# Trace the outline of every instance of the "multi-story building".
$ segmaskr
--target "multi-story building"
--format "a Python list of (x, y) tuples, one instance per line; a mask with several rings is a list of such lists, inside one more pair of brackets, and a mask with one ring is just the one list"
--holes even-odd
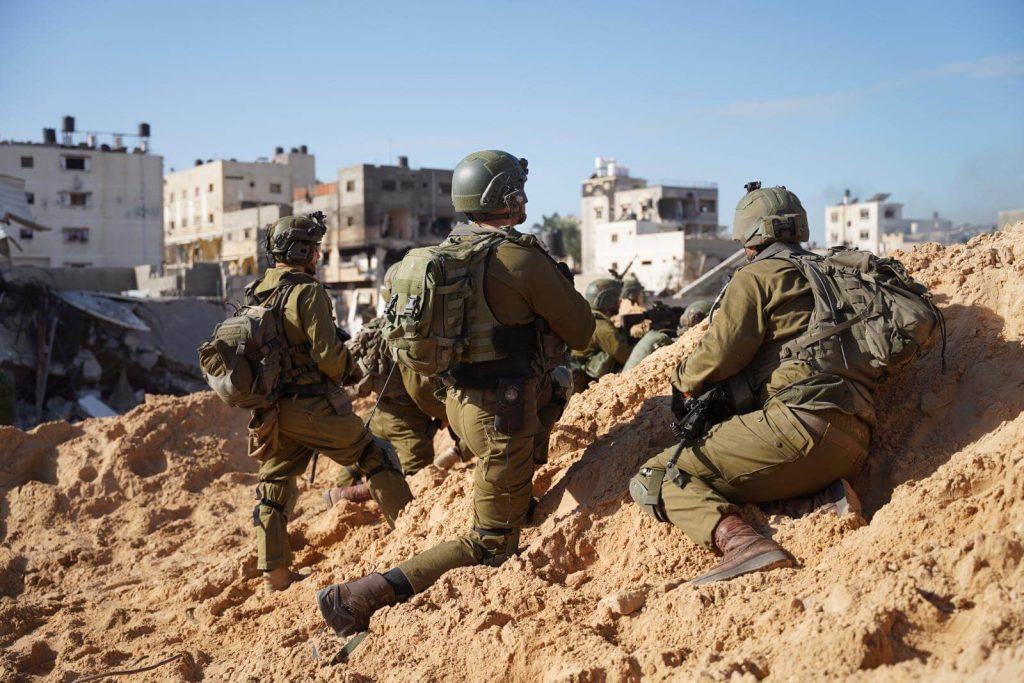
[(398, 260), (412, 247), (435, 244), (446, 237), (454, 223), (465, 218), (454, 210), (451, 203), (452, 169), (410, 168), (407, 157), (402, 156), (397, 166), (355, 165), (338, 169), (337, 181), (295, 190), (293, 209), (298, 214), (321, 210), (325, 214), (328, 231), (323, 242), (321, 279), (337, 289), (350, 289), (376, 287), (388, 266)]
[[(0, 174), (22, 179), (26, 198), (35, 222), (50, 229), (45, 231), (21, 227), (14, 236), (23, 250), (12, 250), (12, 263), (47, 267), (133, 267), (137, 265), (159, 266), (163, 256), (162, 205), (161, 184), (164, 159), (149, 152), (150, 126), (141, 123), (137, 134), (103, 134), (76, 130), (74, 117), (64, 117), (59, 141), (56, 129), (43, 128), (43, 142), (0, 141)], [(132, 139), (136, 144), (129, 149), (125, 139)]]
[[(236, 160), (197, 160), (193, 168), (169, 173), (163, 178), (165, 251), (167, 267), (171, 269), (183, 268), (198, 261), (221, 262), (227, 271), (244, 272), (246, 267), (238, 258), (239, 250), (245, 251), (235, 238), (234, 229), (242, 228), (242, 239), (256, 239), (256, 230), (251, 230), (249, 238), (244, 237), (243, 223), (250, 219), (263, 220), (263, 215), (245, 213), (225, 222), (229, 213), (270, 205), (288, 205), (295, 188), (315, 185), (315, 158), (304, 145), (287, 153), (279, 146), (272, 159), (259, 159), (253, 162), (240, 162)], [(229, 240), (236, 244), (227, 245)]]
[(948, 243), (956, 241), (953, 231), (952, 221), (940, 217), (937, 212), (929, 219), (904, 218), (903, 213), (903, 204), (887, 201), (890, 195), (886, 193), (878, 193), (863, 202), (852, 197), (847, 189), (841, 203), (826, 207), (825, 211), (826, 231), (826, 247), (845, 246), (872, 252), (878, 255), (913, 244), (929, 241)]
[(716, 184), (703, 182), (649, 185), (645, 179), (631, 177), (628, 170), (611, 158), (597, 157), (595, 161), (595, 172), (582, 183), (581, 218), (581, 233), (582, 269), (584, 273), (591, 273), (608, 268), (607, 264), (597, 260), (599, 234), (620, 234), (610, 224), (632, 221), (656, 224), (656, 229), (634, 230), (634, 234), (647, 235), (663, 232), (678, 232), (684, 237), (714, 238), (718, 231), (718, 192)]

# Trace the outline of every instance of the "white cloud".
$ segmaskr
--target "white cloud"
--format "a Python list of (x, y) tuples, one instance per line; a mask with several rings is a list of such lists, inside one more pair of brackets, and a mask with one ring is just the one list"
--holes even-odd
[(964, 77), (974, 79), (985, 79), (1014, 77), (1024, 75), (1024, 51), (988, 56), (977, 60), (947, 64), (925, 71), (916, 72), (900, 78), (885, 80), (863, 88), (775, 100), (740, 101), (726, 106), (720, 111), (721, 115), (743, 118), (788, 116), (802, 114), (816, 114), (838, 111), (851, 104), (867, 99), (873, 94), (932, 80), (953, 77)]

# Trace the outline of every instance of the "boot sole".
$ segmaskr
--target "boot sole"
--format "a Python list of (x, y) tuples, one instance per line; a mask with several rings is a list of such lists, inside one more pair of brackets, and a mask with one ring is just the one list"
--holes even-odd
[(772, 551), (753, 558), (732, 568), (718, 572), (713, 571), (689, 581), (688, 584), (694, 586), (731, 579), (739, 576), (757, 571), (766, 571), (774, 569), (793, 566), (794, 562), (791, 557), (782, 551)]
[(344, 636), (351, 635), (358, 632), (358, 630), (353, 630), (354, 618), (341, 608), (346, 623), (339, 629), (334, 626), (334, 622), (338, 620), (338, 611), (331, 611), (329, 607), (325, 602), (332, 587), (327, 587), (316, 592), (316, 599), (320, 613), (329, 627), (339, 636)]

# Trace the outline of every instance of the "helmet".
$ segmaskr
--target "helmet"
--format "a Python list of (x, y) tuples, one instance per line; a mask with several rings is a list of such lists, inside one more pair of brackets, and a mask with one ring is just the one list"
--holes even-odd
[(636, 276), (631, 273), (624, 277), (622, 284), (621, 296), (625, 298), (631, 298), (634, 296), (642, 295), (646, 289)]
[(585, 293), (585, 298), (593, 309), (601, 310), (616, 307), (619, 303), (622, 290), (622, 282), (616, 279), (610, 278), (600, 278), (591, 282), (587, 287)]
[(685, 311), (680, 318), (680, 326), (688, 328), (693, 326), (705, 319), (710, 312), (714, 302), (711, 300), (701, 300), (692, 303), (686, 307)]
[(762, 189), (759, 180), (745, 184), (747, 193), (737, 204), (733, 226), (733, 238), (746, 247), (756, 248), (766, 246), (774, 242), (785, 242), (800, 243), (809, 239), (809, 230), (806, 212), (797, 196), (782, 186)]
[[(454, 210), (465, 213), (497, 213), (507, 208), (511, 211), (524, 206), (527, 200), (524, 188), (528, 172), (528, 163), (526, 159), (520, 159), (506, 152), (494, 150), (485, 150), (468, 155), (458, 164), (453, 173), (452, 192)], [(526, 219), (524, 214), (520, 222)]]
[(265, 249), (270, 259), (293, 265), (300, 265), (307, 262), (315, 246), (321, 242), (326, 230), (324, 215), (319, 211), (305, 216), (288, 216), (282, 218), (267, 231)]
[(391, 297), (391, 292), (393, 285), (394, 278), (399, 268), (401, 261), (399, 261), (391, 265), (386, 272), (381, 285), (380, 294), (381, 301), (387, 302)]

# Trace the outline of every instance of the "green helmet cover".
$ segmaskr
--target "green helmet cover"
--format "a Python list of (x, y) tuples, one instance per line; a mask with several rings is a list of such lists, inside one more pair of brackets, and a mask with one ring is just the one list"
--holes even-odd
[(779, 186), (761, 189), (760, 181), (746, 184), (747, 193), (737, 204), (733, 226), (733, 238), (745, 247), (760, 248), (775, 242), (799, 243), (809, 240), (809, 229), (806, 212), (798, 197), (783, 186)]
[(622, 285), (622, 281), (612, 278), (600, 278), (593, 281), (587, 286), (584, 296), (592, 309), (602, 310), (617, 307), (621, 299)]
[(528, 172), (528, 162), (503, 151), (487, 150), (467, 155), (456, 167), (453, 174), (452, 191), (452, 201), (455, 210), (464, 213), (497, 213), (506, 208), (510, 210), (526, 205), (527, 199), (524, 188)]
[(281, 218), (267, 232), (265, 250), (272, 260), (297, 265), (305, 264), (309, 259), (315, 247), (321, 242), (326, 231), (323, 214), (318, 212), (303, 216), (289, 216)]
[(623, 278), (621, 294), (622, 297), (629, 298), (635, 295), (640, 295), (644, 293), (645, 287), (634, 274), (630, 273)]

